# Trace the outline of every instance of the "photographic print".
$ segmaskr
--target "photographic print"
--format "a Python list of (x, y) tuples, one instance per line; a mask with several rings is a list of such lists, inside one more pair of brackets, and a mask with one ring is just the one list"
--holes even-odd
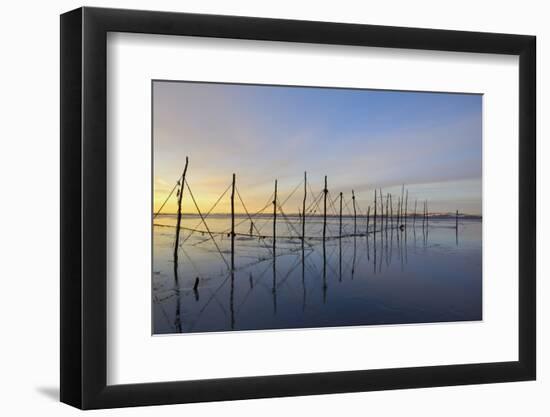
[(482, 95), (476, 94), (152, 80), (152, 255), (153, 335), (167, 334), (449, 322), (482, 321)]

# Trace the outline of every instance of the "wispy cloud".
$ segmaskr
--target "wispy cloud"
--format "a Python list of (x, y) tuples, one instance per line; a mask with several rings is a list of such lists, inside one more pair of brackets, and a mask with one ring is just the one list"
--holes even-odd
[[(329, 177), (329, 187), (335, 192), (350, 193), (353, 188), (367, 204), (374, 187), (397, 191), (402, 183), (407, 184), (413, 194), (432, 200), (441, 211), (458, 209), (481, 212), (481, 97), (452, 94), (404, 93), (246, 86), (190, 83), (162, 83), (154, 83), (154, 141), (155, 191), (169, 190), (180, 174), (185, 156), (190, 156), (189, 181), (206, 206), (211, 203), (226, 189), (235, 171), (239, 189), (252, 208), (261, 206), (272, 191), (274, 179), (278, 179), (282, 192), (289, 192), (302, 180), (304, 171), (308, 172), (312, 188), (320, 190), (324, 174)], [(299, 202), (291, 199), (288, 205), (297, 207)], [(445, 192), (445, 186), (454, 189), (452, 193)], [(439, 184), (430, 189), (427, 184)]]

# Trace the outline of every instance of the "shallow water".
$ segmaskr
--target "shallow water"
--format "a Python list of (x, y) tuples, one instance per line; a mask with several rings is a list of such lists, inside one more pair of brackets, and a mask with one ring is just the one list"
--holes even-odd
[[(463, 219), (455, 230), (455, 219), (430, 219), (428, 228), (423, 229), (419, 219), (413, 228), (411, 219), (404, 231), (389, 228), (373, 235), (336, 238), (339, 234), (339, 218), (329, 218), (326, 243), (322, 241), (322, 218), (313, 217), (307, 220), (306, 236), (316, 237), (306, 240), (303, 248), (300, 240), (295, 238), (302, 232), (299, 217), (280, 218), (277, 226), (275, 252), (273, 257), (272, 219), (268, 217), (256, 219), (253, 232), (266, 238), (243, 236), (250, 232), (250, 220), (237, 216), (235, 245), (234, 270), (231, 274), (231, 238), (226, 234), (214, 235), (214, 244), (208, 233), (181, 230), (178, 262), (174, 263), (175, 215), (160, 215), (154, 220), (153, 235), (153, 334), (365, 325), (419, 323), (482, 320), (482, 221)], [(212, 214), (208, 219), (208, 227), (212, 232), (229, 231), (230, 216)], [(205, 230), (198, 215), (183, 215), (181, 227)], [(352, 218), (343, 218), (343, 235), (353, 235), (354, 223)], [(357, 233), (365, 232), (365, 223), (358, 220)], [(197, 289), (192, 288), (198, 276), (199, 280)]]

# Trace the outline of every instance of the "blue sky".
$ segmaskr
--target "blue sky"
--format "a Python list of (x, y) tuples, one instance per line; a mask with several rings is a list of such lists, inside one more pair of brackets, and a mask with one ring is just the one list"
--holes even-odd
[[(382, 188), (383, 192), (399, 193), (402, 183), (409, 189), (409, 205), (416, 200), (429, 199), (431, 210), (442, 212), (458, 211), (481, 215), (482, 130), (482, 95), (268, 86), (154, 81), (153, 98), (155, 202), (162, 201), (180, 174), (186, 154), (190, 158), (189, 181), (206, 210), (226, 188), (235, 172), (239, 189), (250, 209), (261, 208), (272, 191), (274, 179), (278, 179), (282, 199), (303, 179), (306, 170), (313, 190), (321, 190), (324, 175), (328, 175), (329, 188), (334, 196), (341, 191), (348, 197), (354, 189), (361, 208), (372, 203), (374, 188)], [(288, 212), (298, 212), (300, 195), (288, 201)], [(225, 201), (217, 211), (226, 211)]]

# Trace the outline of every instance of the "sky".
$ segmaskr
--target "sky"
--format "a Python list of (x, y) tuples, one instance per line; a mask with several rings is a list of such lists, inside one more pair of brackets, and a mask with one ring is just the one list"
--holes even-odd
[[(361, 213), (373, 204), (374, 188), (398, 196), (403, 183), (408, 191), (409, 211), (413, 209), (415, 200), (428, 200), (430, 212), (456, 212), (480, 215), (482, 190), (482, 95), (352, 89), (225, 84), (192, 82), (153, 81), (153, 147), (154, 211), (158, 210), (182, 173), (186, 155), (189, 159), (187, 180), (201, 210), (206, 213), (231, 183), (232, 173), (236, 174), (237, 189), (249, 212), (260, 210), (273, 194), (275, 178), (278, 182), (278, 199), (282, 202), (298, 187), (283, 207), (287, 213), (297, 213), (302, 204), (304, 171), (307, 171), (308, 183), (315, 196), (322, 190), (325, 174), (328, 178), (328, 188), (333, 199), (342, 191), (345, 201), (350, 201), (352, 189)], [(212, 212), (225, 213), (231, 211), (228, 192)], [(174, 213), (177, 207), (175, 193), (163, 207), (162, 213)], [(196, 212), (189, 196), (184, 193), (183, 212)], [(235, 211), (242, 214), (242, 205), (237, 201)]]

